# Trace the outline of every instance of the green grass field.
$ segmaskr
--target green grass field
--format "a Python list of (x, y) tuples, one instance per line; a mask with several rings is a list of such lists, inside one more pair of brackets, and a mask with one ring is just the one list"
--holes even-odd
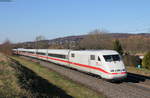
[[(84, 98), (105, 98), (105, 96), (104, 95), (100, 93), (96, 93), (95, 91), (91, 90), (88, 88), (80, 84), (74, 82), (55, 72), (44, 67), (43, 67), (39, 64), (35, 62), (30, 61), (14, 56), (12, 58), (19, 62), (24, 68), (24, 69), (28, 70), (25, 74), (29, 76), (28, 78), (32, 78), (35, 79), (30, 81), (33, 85), (30, 86), (34, 86), (34, 88), (30, 88), (36, 90), (35, 87), (36, 86), (38, 85), (41, 86), (36, 88), (39, 89), (39, 94), (43, 94), (44, 97), (44, 93), (47, 96), (55, 97), (59, 98), (60, 97), (67, 97)], [(27, 81), (31, 79), (25, 79)], [(41, 88), (42, 90), (41, 92), (40, 90)], [(27, 86), (26, 88), (28, 88)], [(45, 82), (42, 82), (43, 81)]]

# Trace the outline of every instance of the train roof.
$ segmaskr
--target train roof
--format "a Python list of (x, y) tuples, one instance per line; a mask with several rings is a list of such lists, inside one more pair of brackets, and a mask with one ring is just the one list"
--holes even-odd
[(117, 54), (118, 54), (118, 52), (114, 50), (79, 50), (75, 51), (71, 51), (74, 53), (82, 53), (80, 52), (84, 53), (82, 52), (89, 54), (96, 54), (100, 55), (98, 54), (104, 55)]
[(114, 50), (77, 50), (63, 49), (28, 49), (18, 48), (19, 51), (28, 51), (41, 52), (46, 52), (47, 51), (49, 53), (56, 53), (61, 54), (59, 53), (66, 54), (69, 52), (78, 53), (82, 53), (80, 52), (84, 53), (83, 52), (88, 54), (89, 53), (100, 54), (105, 55), (109, 54), (107, 55), (112, 54), (118, 54), (118, 52)]
[(74, 50), (72, 51), (81, 52), (79, 51), (86, 52), (114, 52), (116, 50)]

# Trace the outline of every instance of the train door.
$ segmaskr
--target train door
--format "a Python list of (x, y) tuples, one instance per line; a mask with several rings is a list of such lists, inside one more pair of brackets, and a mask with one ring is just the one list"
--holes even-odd
[(69, 67), (76, 68), (76, 66), (72, 63), (76, 62), (77, 64), (76, 60), (77, 62), (76, 58), (77, 54), (76, 54), (72, 51), (70, 52), (69, 53), (68, 57), (69, 55), (68, 60), (70, 62), (69, 65)]
[[(89, 56), (89, 65), (93, 67), (97, 66), (96, 65), (96, 55), (92, 54), (90, 55)], [(95, 73), (95, 70), (91, 68), (89, 69), (91, 73)]]
[(102, 67), (102, 62), (100, 56), (97, 56), (96, 65), (100, 67), (101, 65)]
[(95, 66), (96, 64), (96, 55), (90, 55), (89, 58), (89, 65), (91, 66)]
[(100, 56), (94, 55), (90, 55), (89, 60), (89, 65), (93, 66), (98, 67), (102, 66), (102, 62)]
[[(68, 62), (70, 62), (70, 56), (71, 58), (70, 54), (71, 50), (69, 50), (67, 56), (66, 57)], [(70, 63), (66, 64), (69, 66), (67, 67), (70, 67)]]
[[(102, 64), (101, 59), (99, 56), (95, 55), (90, 55), (89, 58), (89, 65), (93, 67), (100, 68), (102, 68)], [(92, 73), (99, 74), (100, 76), (101, 72), (100, 74), (99, 71), (94, 69), (90, 69), (91, 74)]]

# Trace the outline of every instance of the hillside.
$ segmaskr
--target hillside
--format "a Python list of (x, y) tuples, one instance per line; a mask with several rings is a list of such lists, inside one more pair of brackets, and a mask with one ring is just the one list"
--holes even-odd
[[(130, 34), (132, 33), (107, 33), (106, 35), (110, 38), (105, 38), (108, 39), (112, 39), (109, 41), (109, 45), (108, 45), (105, 43), (106, 41), (101, 42), (101, 41), (97, 44), (94, 41), (94, 39), (88, 38), (86, 37), (90, 35), (86, 35), (72, 36), (71, 36), (56, 38), (57, 39), (43, 40), (36, 42), (28, 42), (18, 43), (13, 45), (13, 48), (45, 48), (52, 48), (67, 49), (71, 48), (72, 49), (92, 49), (93, 46), (89, 46), (90, 42), (91, 44), (106, 46), (104, 47), (97, 48), (99, 49), (103, 48), (104, 49), (111, 49), (112, 47), (112, 41), (116, 39), (119, 39), (121, 42), (123, 46), (124, 50), (129, 51), (141, 52), (148, 51), (150, 47), (150, 34), (148, 33)], [(83, 43), (83, 39), (86, 39), (86, 42), (84, 42)], [(97, 37), (99, 41), (101, 38), (101, 37), (99, 38)], [(89, 43), (88, 45), (86, 44), (87, 42)], [(92, 40), (93, 43), (91, 43)], [(82, 44), (81, 42), (82, 40)], [(85, 45), (83, 44), (85, 43)], [(38, 47), (37, 45), (38, 43)], [(95, 49), (97, 49), (96, 47)], [(82, 47), (83, 46), (85, 47)]]

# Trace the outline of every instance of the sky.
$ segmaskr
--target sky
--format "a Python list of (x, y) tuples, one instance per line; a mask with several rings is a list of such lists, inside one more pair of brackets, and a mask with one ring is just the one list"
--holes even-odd
[(0, 43), (4, 42), (7, 39), (15, 43), (18, 42), (31, 41), (35, 40), (36, 36), (43, 35), (47, 39), (54, 39), (54, 38), (67, 36), (74, 35), (80, 35), (87, 34), (92, 31), (96, 29), (102, 30), (114, 33), (149, 33), (150, 31), (150, 0), (12, 0), (12, 2), (3, 2), (6, 0), (0, 0)]

